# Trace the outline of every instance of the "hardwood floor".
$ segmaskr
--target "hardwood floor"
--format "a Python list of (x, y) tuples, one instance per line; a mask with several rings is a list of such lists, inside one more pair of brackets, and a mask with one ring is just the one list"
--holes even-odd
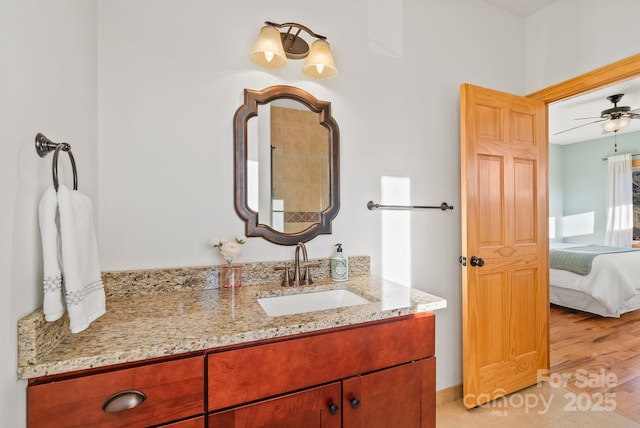
[(586, 394), (592, 401), (606, 407), (615, 406), (615, 412), (640, 423), (640, 346), (640, 310), (624, 314), (619, 318), (608, 318), (583, 312), (570, 310), (552, 305), (550, 313), (550, 334), (551, 366), (550, 383), (560, 385), (576, 394), (576, 404), (580, 405), (579, 394)]

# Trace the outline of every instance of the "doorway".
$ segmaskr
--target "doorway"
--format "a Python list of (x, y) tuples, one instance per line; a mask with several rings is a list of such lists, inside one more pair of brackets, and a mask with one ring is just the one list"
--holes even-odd
[[(527, 95), (527, 97), (531, 97), (545, 102), (548, 111), (549, 104), (603, 88), (618, 83), (640, 76), (640, 55), (636, 55), (625, 59), (555, 85), (537, 92)], [(619, 409), (620, 413), (628, 417), (637, 417), (638, 408), (633, 404), (629, 409)], [(617, 328), (625, 324), (617, 319), (606, 319), (606, 324)], [(580, 328), (585, 328), (589, 320), (587, 318), (583, 319), (573, 320), (580, 323)], [(621, 404), (635, 403), (635, 399), (632, 400), (622, 401)], [(563, 330), (563, 332), (557, 334), (569, 335), (571, 333)], [(580, 364), (584, 364), (589, 365), (589, 361), (580, 361)], [(640, 317), (637, 315), (633, 315), (633, 322)], [(603, 341), (608, 339), (604, 336), (598, 339)], [(582, 316), (577, 313), (576, 318)], [(550, 331), (550, 339), (553, 335)], [(617, 339), (616, 343), (621, 342)], [(602, 329), (602, 325), (598, 328)]]

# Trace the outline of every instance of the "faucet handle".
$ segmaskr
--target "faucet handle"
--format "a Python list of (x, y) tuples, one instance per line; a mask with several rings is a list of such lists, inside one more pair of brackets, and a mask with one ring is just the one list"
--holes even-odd
[(302, 281), (304, 285), (308, 285), (313, 284), (313, 282), (310, 269), (312, 267), (320, 267), (320, 263), (304, 263), (303, 266), (305, 269)]
[(277, 271), (280, 270), (284, 270), (284, 275), (281, 284), (281, 286), (286, 287), (287, 287), (291, 286), (290, 269), (290, 267), (286, 266), (277, 266), (273, 269)]

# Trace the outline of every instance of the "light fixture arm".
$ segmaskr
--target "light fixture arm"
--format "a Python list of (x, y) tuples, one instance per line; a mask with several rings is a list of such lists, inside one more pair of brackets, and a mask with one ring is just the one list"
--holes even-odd
[(278, 28), (290, 27), (287, 34), (289, 34), (292, 28), (298, 28), (299, 30), (294, 37), (295, 37), (299, 34), (300, 30), (303, 30), (313, 37), (319, 39), (326, 40), (326, 36), (320, 35), (314, 32), (307, 27), (301, 24), (295, 23), (286, 23), (280, 24), (269, 21), (265, 21), (265, 24)]

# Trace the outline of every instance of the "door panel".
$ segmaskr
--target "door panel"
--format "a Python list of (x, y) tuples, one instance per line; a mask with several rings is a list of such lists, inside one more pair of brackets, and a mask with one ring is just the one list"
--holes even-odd
[(504, 308), (502, 302), (504, 301), (502, 284), (505, 282), (500, 274), (493, 274), (489, 275), (484, 275), (478, 278), (478, 286), (472, 291), (474, 304), (477, 308), (478, 317), (477, 321), (478, 329), (475, 333), (476, 336), (480, 336), (480, 332), (484, 332), (482, 340), (477, 342), (478, 358), (480, 367), (487, 367), (493, 364), (500, 363), (504, 361), (503, 337), (505, 336), (505, 326), (502, 321), (505, 319)]
[(533, 384), (537, 381), (537, 370), (548, 368), (548, 302), (547, 179), (546, 108), (543, 102), (469, 85), (461, 85), (461, 172), (463, 257), (479, 257), (484, 263), (463, 266), (463, 378), (464, 402), (467, 407), (473, 407)]
[(503, 212), (503, 195), (501, 189), (503, 188), (502, 179), (504, 175), (504, 169), (501, 157), (480, 155), (478, 158), (478, 176), (477, 180), (478, 202), (478, 209), (479, 223), (484, 226), (478, 230), (480, 246), (484, 247), (497, 246), (502, 245), (504, 241), (502, 224), (504, 223)]
[(518, 189), (515, 194), (514, 219), (515, 224), (514, 231), (514, 244), (519, 245), (536, 243), (536, 208), (535, 204), (536, 198), (536, 182), (535, 178), (536, 166), (536, 162), (526, 159), (514, 159), (514, 189)]

